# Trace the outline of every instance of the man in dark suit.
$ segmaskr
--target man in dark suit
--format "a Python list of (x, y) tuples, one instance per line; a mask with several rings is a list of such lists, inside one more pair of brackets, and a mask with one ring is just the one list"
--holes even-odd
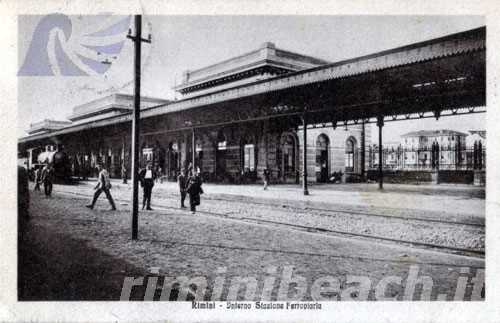
[(152, 164), (148, 163), (146, 167), (146, 169), (141, 170), (139, 174), (139, 178), (144, 191), (143, 200), (143, 205), (142, 209), (144, 209), (146, 206), (146, 210), (153, 210), (150, 206), (151, 200), (152, 189), (154, 185), (156, 177), (157, 177), (156, 173), (152, 168)]
[(178, 183), (181, 196), (181, 208), (186, 208), (184, 204), (184, 202), (186, 198), (187, 193), (186, 191), (188, 179), (185, 174), (184, 170), (181, 170), (181, 172), (179, 176), (178, 177)]
[(44, 191), (46, 196), (49, 197), (51, 196), (52, 188), (53, 188), (54, 174), (54, 170), (51, 164), (48, 164), (43, 168), (41, 176), (41, 181), (43, 182), (44, 186)]
[(193, 174), (189, 177), (187, 186), (186, 191), (189, 195), (190, 209), (193, 215), (196, 211), (196, 206), (200, 205), (200, 195), (203, 194), (203, 190), (201, 187), (202, 183), (201, 178), (198, 172), (193, 172)]

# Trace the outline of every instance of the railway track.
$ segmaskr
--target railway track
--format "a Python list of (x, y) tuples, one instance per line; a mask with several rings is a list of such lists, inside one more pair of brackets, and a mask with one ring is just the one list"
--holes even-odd
[[(298, 213), (307, 214), (307, 211), (313, 211), (320, 212), (320, 215), (328, 216), (336, 214), (336, 215), (341, 214), (366, 216), (371, 217), (391, 219), (396, 219), (406, 221), (411, 221), (423, 223), (435, 223), (462, 226), (469, 226), (473, 227), (484, 228), (485, 226), (483, 221), (478, 222), (462, 221), (453, 221), (434, 218), (392, 215), (383, 214), (352, 210), (348, 210), (325, 208), (313, 207), (311, 206), (301, 207), (290, 205), (285, 205), (287, 210), (292, 210)], [(251, 205), (257, 205), (279, 208), (276, 204), (271, 202), (255, 201), (250, 201), (219, 196), (216, 197), (212, 196), (204, 196), (204, 200), (215, 201), (222, 201), (232, 203), (239, 203)], [(179, 195), (171, 193), (168, 193), (161, 196), (177, 199)]]
[[(300, 225), (292, 223), (252, 218), (248, 217), (232, 216), (232, 212), (224, 213), (201, 210), (196, 212), (198, 213), (213, 217), (227, 219), (260, 225), (268, 225), (276, 227), (287, 227), (296, 230), (334, 236), (340, 236), (352, 238), (359, 238), (367, 240), (383, 242), (395, 243), (419, 248), (430, 249), (443, 252), (479, 257), (484, 257), (485, 251), (481, 250), (466, 248), (461, 248), (430, 243), (393, 238), (376, 235), (329, 229), (320, 227)], [(179, 208), (161, 204), (155, 203), (154, 207), (158, 209), (179, 211)], [(75, 192), (65, 192), (62, 194), (67, 194), (80, 196), (90, 198), (90, 194), (79, 193)], [(450, 221), (440, 221), (445, 224), (456, 225), (472, 225), (468, 223), (462, 223)], [(128, 200), (118, 198), (114, 200), (129, 204)], [(402, 217), (406, 220), (412, 220), (413, 218)], [(254, 204), (268, 204), (259, 202)], [(358, 212), (362, 215), (365, 215), (364, 212)], [(416, 221), (425, 221), (421, 218)], [(394, 218), (391, 216), (385, 216), (383, 217)], [(253, 204), (249, 202), (247, 204)], [(348, 211), (343, 212), (348, 213)]]
[[(326, 254), (322, 253), (288, 250), (269, 248), (261, 248), (237, 246), (231, 246), (220, 244), (195, 243), (186, 241), (169, 240), (165, 240), (154, 238), (152, 238), (148, 241), (165, 244), (168, 249), (177, 245), (188, 246), (192, 246), (204, 248), (212, 248), (234, 250), (264, 252), (284, 254), (292, 254), (302, 256), (311, 256), (344, 259), (367, 261), (380, 262), (385, 263), (389, 262), (394, 263), (413, 264), (448, 267), (456, 267), (460, 268), (465, 266), (464, 264), (460, 264), (439, 262), (426, 262), (404, 259), (394, 259), (359, 256), (353, 256), (341, 254)], [(466, 266), (470, 268), (484, 269), (484, 266), (467, 264)]]
[[(484, 223), (480, 223), (457, 221), (451, 221), (439, 219), (432, 218), (410, 217), (401, 216), (395, 215), (388, 215), (376, 213), (371, 213), (367, 212), (335, 209), (329, 209), (313, 207), (307, 207), (303, 208), (286, 205), (287, 209), (297, 211), (300, 213), (306, 213), (305, 211), (309, 210), (314, 211), (318, 211), (324, 213), (335, 214), (333, 213), (352, 214), (373, 217), (379, 217), (383, 218), (396, 219), (408, 221), (414, 221), (419, 222), (448, 224), (453, 225), (464, 225), (483, 228), (485, 227)], [(246, 204), (261, 205), (273, 207), (277, 207), (271, 203), (267, 202), (253, 202), (242, 200), (232, 200), (228, 198), (214, 197), (208, 197), (207, 200), (223, 201), (230, 202), (234, 202)]]

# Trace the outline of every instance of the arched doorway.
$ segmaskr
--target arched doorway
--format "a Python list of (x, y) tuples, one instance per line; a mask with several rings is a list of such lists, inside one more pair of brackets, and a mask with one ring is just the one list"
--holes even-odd
[(195, 164), (197, 168), (199, 168), (200, 171), (203, 172), (203, 137), (195, 137)]
[(327, 182), (329, 175), (329, 139), (324, 133), (318, 136), (316, 143), (316, 172), (317, 182)]
[(346, 140), (345, 149), (345, 173), (352, 173), (356, 172), (357, 168), (356, 166), (357, 164), (356, 152), (357, 148), (357, 142), (355, 138), (351, 136)]
[(224, 179), (226, 172), (226, 157), (227, 143), (227, 139), (223, 132), (219, 131), (216, 142), (216, 174), (217, 180), (221, 180)]
[(241, 144), (241, 148), (242, 152), (241, 154), (242, 158), (241, 163), (241, 168), (244, 173), (250, 173), (255, 172), (256, 168), (256, 161), (255, 144), (249, 141), (244, 140)]
[(297, 160), (297, 140), (295, 136), (291, 133), (283, 133), (280, 139), (279, 162), (280, 172), (281, 176), (281, 180), (286, 183), (298, 183)]
[(177, 142), (171, 142), (168, 144), (167, 161), (167, 175), (169, 179), (174, 179), (176, 178), (178, 174), (177, 173), (180, 165), (179, 164), (179, 157), (178, 146)]
[(240, 143), (240, 170), (242, 176), (241, 181), (245, 183), (255, 181), (257, 178), (257, 155), (258, 157), (257, 150), (256, 139), (252, 134), (247, 134), (242, 136)]

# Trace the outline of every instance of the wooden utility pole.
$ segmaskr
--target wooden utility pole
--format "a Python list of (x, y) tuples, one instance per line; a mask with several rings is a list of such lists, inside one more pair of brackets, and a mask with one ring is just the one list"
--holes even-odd
[(127, 38), (131, 39), (134, 43), (134, 105), (132, 123), (132, 182), (132, 240), (138, 240), (138, 187), (139, 151), (140, 147), (139, 143), (140, 137), (140, 97), (141, 75), (141, 46), (142, 42), (151, 43), (151, 36), (150, 34), (147, 40), (142, 38), (142, 15), (135, 15), (135, 36), (132, 36), (130, 28)]

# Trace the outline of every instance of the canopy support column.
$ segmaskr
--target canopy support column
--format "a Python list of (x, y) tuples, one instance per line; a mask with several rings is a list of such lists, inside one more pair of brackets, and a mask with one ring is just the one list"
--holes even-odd
[(384, 124), (384, 117), (382, 116), (378, 116), (377, 119), (377, 124), (379, 132), (378, 141), (379, 141), (378, 145), (379, 159), (378, 164), (379, 176), (379, 189), (382, 190), (383, 188), (383, 168), (382, 161), (383, 163), (383, 158), (382, 153), (383, 155), (382, 142), (382, 131)]
[(195, 173), (196, 169), (196, 165), (195, 161), (196, 157), (196, 150), (195, 133), (195, 129), (193, 126), (192, 131), (192, 160), (193, 174)]
[(360, 161), (361, 163), (360, 168), (361, 172), (361, 176), (363, 183), (365, 180), (365, 122), (363, 119), (362, 123), (361, 136), (361, 156)]
[(304, 112), (302, 117), (303, 121), (303, 194), (305, 195), (309, 195), (307, 179), (307, 116), (306, 112)]

